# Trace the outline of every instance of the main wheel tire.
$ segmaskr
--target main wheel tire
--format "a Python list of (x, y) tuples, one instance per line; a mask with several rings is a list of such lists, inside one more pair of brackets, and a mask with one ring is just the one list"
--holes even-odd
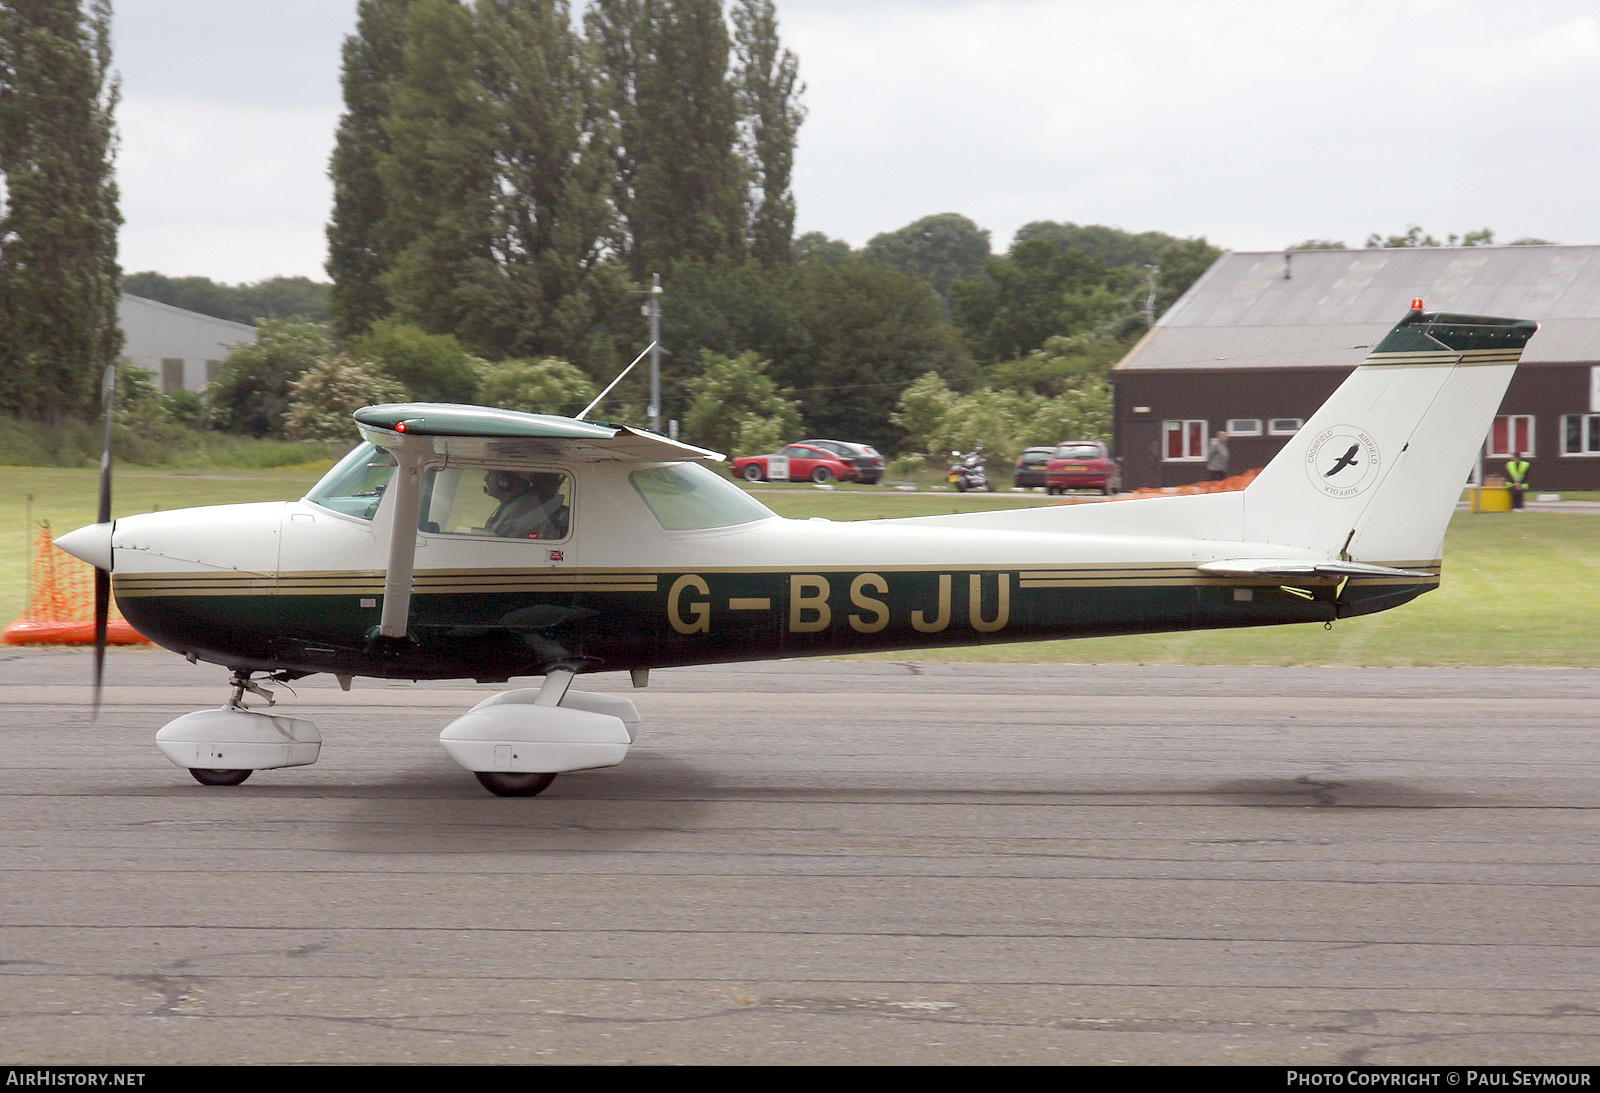
[(759, 465), (755, 464), (748, 464), (741, 471), (742, 477), (749, 482), (758, 482), (764, 480), (764, 475)]
[(223, 769), (189, 768), (189, 772), (198, 783), (210, 786), (232, 786), (242, 784), (253, 773), (253, 769)]
[(475, 771), (475, 776), (482, 786), (497, 796), (508, 797), (531, 797), (540, 794), (552, 784), (557, 773), (529, 772)]
[(826, 467), (819, 466), (813, 469), (810, 478), (813, 483), (820, 484), (827, 484), (833, 477), (832, 472)]

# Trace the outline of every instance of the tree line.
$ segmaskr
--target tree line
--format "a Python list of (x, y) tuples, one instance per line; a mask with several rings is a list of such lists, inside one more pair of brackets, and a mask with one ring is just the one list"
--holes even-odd
[[(782, 43), (772, 0), (590, 0), (576, 21), (566, 0), (362, 0), (341, 60), (345, 109), (336, 133), (326, 286), (294, 277), (235, 287), (147, 272), (127, 278), (128, 290), (205, 313), (263, 322), (257, 344), (238, 348), (203, 401), (156, 398), (149, 383), (129, 388), (147, 419), (164, 406), (182, 424), (260, 435), (320, 435), (330, 418), (293, 407), (384, 397), (476, 401), (572, 414), (643, 345), (642, 288), (657, 273), (664, 284), (664, 419), (681, 421), (686, 439), (735, 452), (773, 446), (800, 430), (924, 452), (981, 441), (996, 451), (1109, 429), (1108, 367), (1220, 252), (1202, 240), (1042, 220), (1024, 227), (999, 255), (986, 232), (958, 213), (933, 214), (856, 247), (816, 232), (795, 239), (791, 172), (804, 111), (798, 59)], [(0, 170), (5, 171), (7, 233), (0, 237), (2, 412), (35, 420), (92, 417), (97, 363), (115, 358), (115, 201), (108, 6), (99, 0), (0, 0)], [(48, 232), (62, 222), (94, 244), (42, 273), (23, 246), (66, 247)], [(645, 418), (642, 376), (598, 411), (622, 421)], [(75, 199), (52, 219), (29, 197), (34, 159), (49, 191)], [(23, 329), (72, 309), (41, 338)]]
[(344, 111), (331, 164), (335, 203), (328, 231), (331, 308), (339, 336), (355, 336), (379, 319), (392, 318), (457, 337), (470, 351), (487, 358), (560, 355), (598, 378), (632, 357), (640, 283), (680, 261), (788, 263), (794, 213), (790, 176), (801, 110), (796, 58), (779, 44), (772, 0), (734, 0), (727, 20), (720, 0), (593, 0), (576, 30), (566, 0), (363, 0), (343, 55)]
[[(382, 321), (452, 338), (483, 361), (560, 360), (603, 384), (642, 346), (639, 306), (651, 274), (663, 282), (663, 419), (684, 421), (691, 441), (744, 450), (792, 411), (807, 432), (868, 439), (894, 449), (910, 438), (896, 420), (899, 398), (920, 376), (934, 375), (955, 393), (999, 383), (1021, 396), (1056, 398), (1083, 378), (1084, 346), (1043, 352), (1053, 336), (1123, 344), (1133, 335), (1149, 264), (1162, 265), (1161, 291), (1172, 299), (1218, 253), (1203, 242), (1042, 223), (1004, 256), (992, 256), (988, 234), (957, 213), (929, 217), (856, 250), (819, 234), (795, 240), (791, 170), (804, 111), (798, 61), (782, 44), (772, 0), (662, 0), (592, 0), (577, 26), (561, 0), (363, 0), (343, 57), (344, 114), (331, 166), (336, 195), (329, 234), (330, 307), (337, 336), (351, 340)], [(737, 382), (744, 396), (770, 383), (772, 398), (740, 415), (694, 415), (689, 406), (734, 360), (762, 366)], [(606, 412), (641, 419), (645, 399), (641, 375)], [(745, 420), (756, 433), (727, 430), (732, 420)], [(721, 435), (693, 435), (713, 419)]]

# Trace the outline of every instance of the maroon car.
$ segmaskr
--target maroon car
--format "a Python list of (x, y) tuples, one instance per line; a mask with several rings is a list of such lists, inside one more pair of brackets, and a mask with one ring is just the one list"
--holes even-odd
[(1054, 454), (1045, 465), (1045, 486), (1048, 494), (1056, 495), (1071, 489), (1097, 489), (1107, 496), (1121, 491), (1120, 466), (1112, 459), (1109, 449), (1103, 442), (1088, 440), (1065, 441), (1056, 447)]

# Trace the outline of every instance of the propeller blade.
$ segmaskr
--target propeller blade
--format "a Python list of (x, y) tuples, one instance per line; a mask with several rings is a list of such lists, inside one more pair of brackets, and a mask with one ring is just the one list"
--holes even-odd
[(97, 717), (99, 710), (107, 636), (110, 595), (110, 574), (104, 570), (96, 569), (95, 574), (95, 627), (93, 716)]
[[(101, 391), (105, 423), (100, 468), (98, 519), (99, 524), (109, 524), (111, 520), (112, 492), (112, 444), (114, 420), (115, 363), (107, 365), (103, 373)], [(97, 718), (99, 710), (106, 648), (111, 589), (110, 570), (97, 567), (95, 575), (95, 605), (94, 685), (91, 717)]]

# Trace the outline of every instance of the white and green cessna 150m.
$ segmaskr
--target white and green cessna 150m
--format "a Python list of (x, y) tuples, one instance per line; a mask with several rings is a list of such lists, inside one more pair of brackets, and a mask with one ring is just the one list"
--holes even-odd
[(621, 762), (640, 724), (631, 701), (570, 687), (577, 674), (628, 669), (639, 687), (654, 667), (1130, 633), (1326, 621), (1393, 608), (1437, 586), (1446, 524), (1535, 322), (1422, 311), (1420, 300), (1244, 492), (853, 523), (781, 519), (708, 464), (717, 454), (613, 424), (468, 406), (420, 404), (370, 406), (354, 415), (364, 440), (302, 500), (159, 512), (98, 522), (61, 538), (60, 546), (109, 574), (124, 617), (162, 647), (232, 669), (233, 698), (223, 707), (180, 716), (156, 735), (167, 756), (206, 784), (238, 784), (254, 770), (313, 763), (321, 744), (312, 722), (244, 706), (245, 693), (268, 694), (251, 676), (284, 683), (313, 673), (410, 679), (468, 678), (488, 683), (542, 675), (542, 686), (497, 692), (442, 730), (447, 753), (497, 795), (533, 795), (562, 773)]

